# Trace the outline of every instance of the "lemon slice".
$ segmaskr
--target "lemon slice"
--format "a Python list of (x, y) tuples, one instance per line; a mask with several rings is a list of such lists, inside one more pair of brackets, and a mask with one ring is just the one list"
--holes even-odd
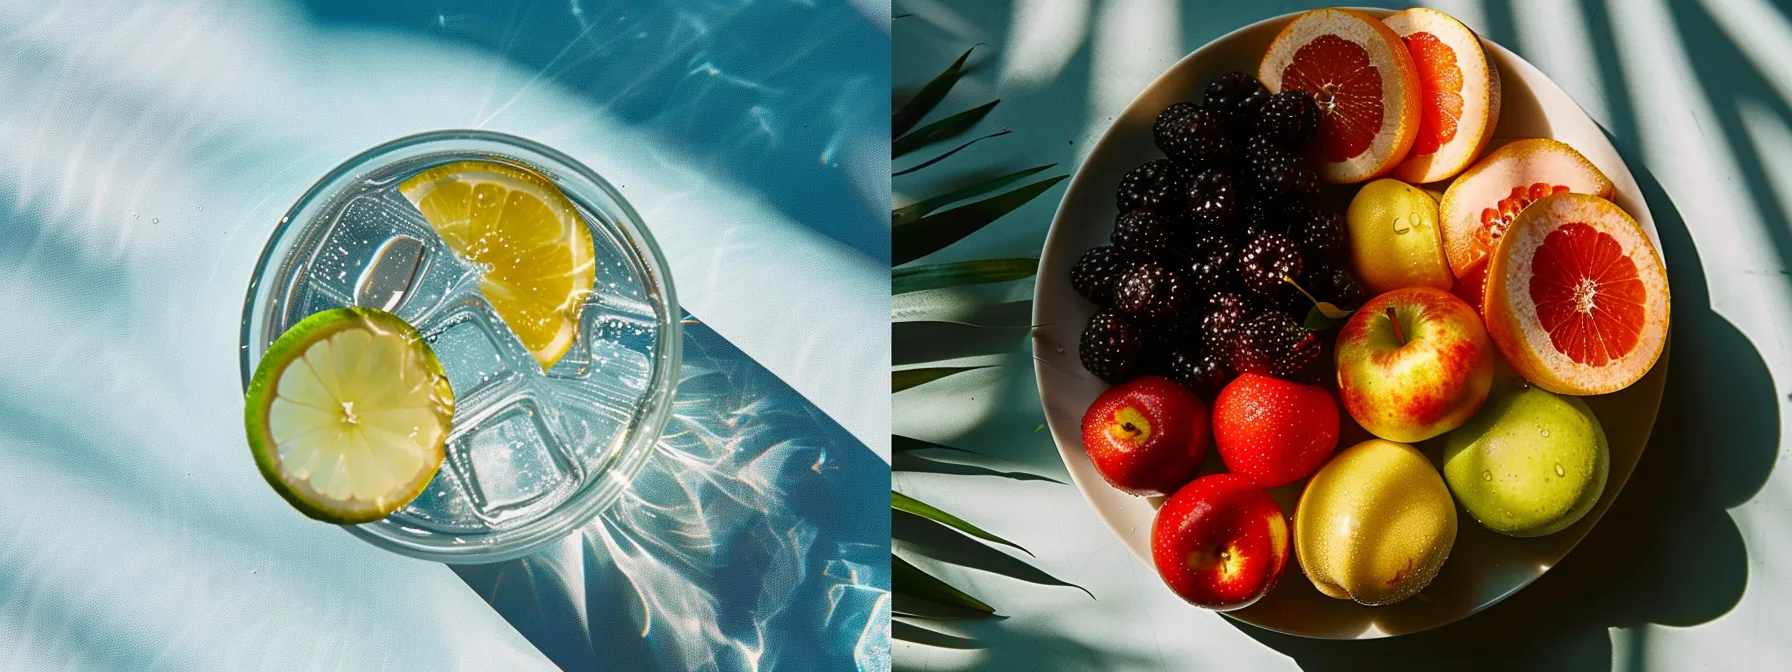
[(250, 446), (263, 476), (291, 504), (310, 517), (337, 524), (357, 524), (381, 519), (408, 503), (424, 490), (442, 463), (454, 405), (452, 390), (434, 353), (409, 324), (385, 311), (352, 307), (329, 310), (309, 316), (283, 334), (262, 359), (246, 393), (245, 423)]
[(577, 335), (579, 310), (594, 285), (594, 249), (591, 234), (566, 196), (546, 177), (516, 166), (488, 161), (462, 161), (431, 168), (407, 179), (397, 188), (419, 211), (456, 255), (481, 269), (480, 290), (499, 316), (545, 371), (569, 350)]

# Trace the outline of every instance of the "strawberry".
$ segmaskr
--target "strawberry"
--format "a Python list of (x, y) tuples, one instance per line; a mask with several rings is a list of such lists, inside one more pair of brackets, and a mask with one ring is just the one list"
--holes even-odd
[(1246, 373), (1239, 376), (1222, 390), (1214, 402), (1213, 421), (1216, 450), (1229, 471), (1249, 478), (1264, 488), (1280, 486), (1305, 478), (1323, 464), (1337, 446), (1340, 429), (1338, 405), (1332, 394), (1320, 386), (1299, 384), (1262, 375)]

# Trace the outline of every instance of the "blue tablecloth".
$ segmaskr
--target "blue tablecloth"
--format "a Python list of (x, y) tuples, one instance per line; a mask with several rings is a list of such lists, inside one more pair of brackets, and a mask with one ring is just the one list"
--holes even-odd
[[(887, 6), (876, 3), (498, 2), (196, 2), (0, 3), (0, 669), (643, 669), (828, 669), (887, 658), (883, 487), (887, 479), (887, 223)], [(316, 177), (359, 150), (415, 131), (484, 127), (540, 140), (581, 160), (621, 188), (662, 244), (692, 325), (677, 417), (634, 492), (563, 545), (523, 561), (457, 570), (382, 552), (292, 511), (260, 481), (243, 441), (236, 357), (238, 325), (250, 268), (277, 219)]]

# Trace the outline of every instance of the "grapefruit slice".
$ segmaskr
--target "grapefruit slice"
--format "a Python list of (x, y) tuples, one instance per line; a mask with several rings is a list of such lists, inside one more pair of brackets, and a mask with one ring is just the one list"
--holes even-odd
[(1421, 91), (1421, 111), (1418, 131), (1411, 150), (1391, 174), (1396, 178), (1411, 183), (1425, 183), (1446, 179), (1463, 170), (1481, 153), (1497, 125), (1500, 106), (1500, 80), (1497, 67), (1490, 62), (1477, 35), (1450, 15), (1430, 8), (1412, 8), (1391, 15), (1383, 21), (1401, 37), (1414, 61)]
[(1302, 90), (1312, 94), (1322, 115), (1317, 139), (1310, 151), (1322, 180), (1333, 183), (1357, 183), (1388, 173), (1407, 155), (1418, 133), (1421, 107), (1419, 77), (1410, 53), (1397, 34), (1384, 23), (1362, 12), (1342, 9), (1316, 9), (1298, 16), (1278, 34), (1259, 66), (1258, 78), (1270, 91)]
[(1670, 304), (1668, 280), (1659, 254), (1639, 225), (1612, 202), (1595, 196), (1568, 192), (1542, 197), (1517, 215), (1488, 265), (1485, 317), (1489, 335), (1506, 359), (1531, 383), (1558, 394), (1579, 395), (1605, 394), (1626, 388), (1647, 373), (1658, 359), (1667, 338)]
[(1504, 145), (1488, 154), (1455, 179), (1440, 202), (1440, 217), (1446, 255), (1453, 273), (1459, 277), (1468, 275), (1474, 263), (1492, 252), (1519, 213), (1534, 201), (1554, 193), (1573, 192), (1610, 199), (1614, 186), (1595, 166), (1571, 146), (1553, 139), (1537, 138), (1518, 140)]

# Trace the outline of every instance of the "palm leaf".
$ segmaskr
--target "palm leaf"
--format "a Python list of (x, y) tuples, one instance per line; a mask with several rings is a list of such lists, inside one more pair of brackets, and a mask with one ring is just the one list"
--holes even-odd
[(962, 591), (928, 574), (892, 553), (891, 565), (892, 573), (892, 593), (923, 600), (928, 602), (970, 610), (982, 615), (994, 614), (993, 607)]
[(1031, 556), (1031, 552), (1012, 542), (984, 530), (964, 520), (942, 510), (892, 490), (892, 505), (893, 509), (910, 513), (942, 524), (979, 539), (1012, 547)]
[(1013, 281), (1033, 276), (1037, 271), (1039, 259), (1035, 258), (1010, 258), (967, 261), (897, 269), (892, 273), (892, 295), (961, 285), (982, 284)]
[(899, 138), (905, 134), (942, 100), (961, 77), (964, 64), (976, 47), (973, 46), (961, 55), (953, 64), (937, 75), (900, 109), (893, 113), (891, 122), (892, 138)]
[(898, 158), (926, 146), (961, 134), (969, 130), (982, 120), (1001, 100), (995, 100), (980, 106), (957, 113), (926, 125), (894, 140), (891, 147), (892, 158)]
[(960, 240), (1035, 198), (1068, 176), (1058, 176), (1027, 185), (993, 197), (920, 218), (913, 222), (892, 229), (892, 265), (901, 265), (940, 250)]
[(1004, 129), (1000, 131), (973, 139), (939, 155), (909, 168), (894, 172), (892, 177), (899, 177), (919, 171), (946, 159), (980, 141), (1005, 135), (1010, 134), (1011, 130)]
[(1055, 166), (1055, 163), (1039, 166), (985, 180), (893, 210), (892, 225), (897, 226), (909, 223), (926, 215), (943, 206), (996, 190), (1027, 177)]
[(931, 449), (951, 450), (976, 455), (981, 455), (973, 451), (937, 443), (899, 435), (892, 435), (892, 447), (895, 452), (908, 452)]
[(906, 369), (892, 372), (892, 393), (899, 392), (959, 373), (989, 367), (985, 366), (975, 366), (973, 367), (941, 367)]

